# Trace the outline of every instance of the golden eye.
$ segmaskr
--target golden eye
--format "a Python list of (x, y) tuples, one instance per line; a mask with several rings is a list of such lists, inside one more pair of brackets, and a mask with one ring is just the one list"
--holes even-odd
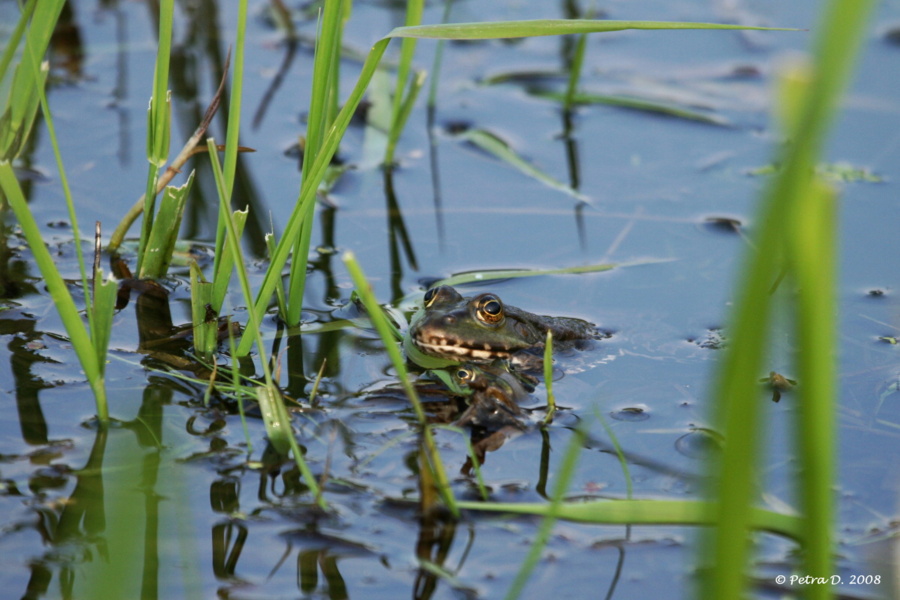
[(500, 299), (495, 296), (488, 294), (483, 297), (480, 304), (478, 315), (480, 319), (488, 323), (498, 323), (503, 317), (503, 307)]
[(436, 296), (436, 292), (438, 288), (431, 288), (425, 293), (424, 300), (425, 306), (428, 307), (432, 303)]
[(473, 378), (473, 371), (469, 369), (463, 368), (459, 368), (456, 374), (457, 377), (460, 382), (465, 383), (469, 381)]

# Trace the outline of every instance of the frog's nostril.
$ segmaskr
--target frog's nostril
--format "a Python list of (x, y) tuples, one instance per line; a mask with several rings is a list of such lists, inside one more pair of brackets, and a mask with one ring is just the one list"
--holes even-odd
[(442, 320), (444, 325), (449, 326), (453, 326), (456, 322), (456, 317), (451, 315), (445, 315)]

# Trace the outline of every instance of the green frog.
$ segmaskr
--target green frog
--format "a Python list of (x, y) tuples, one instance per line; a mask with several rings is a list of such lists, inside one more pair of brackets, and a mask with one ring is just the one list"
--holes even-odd
[(553, 334), (554, 344), (600, 338), (596, 325), (577, 318), (540, 316), (506, 304), (494, 293), (485, 293), (472, 297), (464, 297), (451, 286), (441, 285), (428, 290), (424, 297), (424, 306), (413, 317), (403, 344), (410, 359), (426, 368), (444, 367), (466, 361), (476, 363), (489, 363), (497, 359), (507, 360), (516, 365), (534, 363), (535, 352), (543, 348), (548, 330)]

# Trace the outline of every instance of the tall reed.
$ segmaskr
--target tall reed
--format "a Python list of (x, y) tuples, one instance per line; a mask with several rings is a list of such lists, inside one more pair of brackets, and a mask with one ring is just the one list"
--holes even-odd
[[(50, 0), (40, 3), (32, 2), (25, 6), (13, 36), (0, 61), (0, 80), (6, 78), (16, 46), (24, 34), (25, 42), (21, 61), (14, 70), (8, 96), (4, 99), (0, 121), (0, 186), (20, 225), (94, 395), (98, 419), (103, 425), (109, 421), (109, 416), (104, 375), (117, 286), (113, 280), (103, 281), (102, 272), (96, 267), (89, 277), (85, 264), (77, 217), (45, 91), (47, 67), (41, 63), (62, 8), (63, 0)], [(42, 234), (21, 189), (10, 161), (18, 155), (31, 132), (38, 107), (42, 110), (56, 161), (72, 227), (75, 249), (80, 271), (88, 324), (86, 329), (70, 293), (42, 239)]]
[[(738, 598), (745, 588), (753, 507), (758, 496), (760, 438), (762, 426), (757, 380), (763, 369), (774, 298), (771, 287), (784, 269), (790, 276), (785, 284), (797, 288), (787, 290), (796, 318), (796, 358), (799, 377), (798, 398), (800, 408), (794, 429), (799, 458), (798, 489), (802, 513), (803, 573), (828, 579), (833, 573), (834, 416), (835, 412), (834, 369), (836, 351), (835, 254), (836, 214), (834, 192), (814, 176), (814, 168), (824, 143), (828, 127), (836, 115), (840, 95), (852, 71), (852, 67), (873, 1), (833, 0), (827, 7), (814, 45), (812, 62), (787, 69), (780, 99), (782, 128), (789, 141), (779, 162), (782, 166), (761, 204), (755, 251), (750, 255), (736, 297), (730, 345), (720, 372), (715, 399), (716, 417), (727, 442), (716, 470), (714, 490), (716, 523), (707, 544), (707, 556), (714, 566), (703, 582), (702, 597)], [(830, 598), (830, 585), (812, 585), (806, 590), (809, 598)]]

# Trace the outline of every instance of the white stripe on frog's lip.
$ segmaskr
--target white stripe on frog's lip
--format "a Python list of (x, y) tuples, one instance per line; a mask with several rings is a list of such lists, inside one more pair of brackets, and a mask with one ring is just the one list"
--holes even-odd
[(501, 350), (493, 350), (486, 344), (484, 349), (478, 349), (448, 344), (446, 340), (438, 340), (438, 343), (428, 343), (419, 339), (413, 338), (415, 344), (422, 352), (446, 356), (453, 355), (474, 359), (489, 360), (497, 358), (505, 358), (509, 357), (509, 352)]

